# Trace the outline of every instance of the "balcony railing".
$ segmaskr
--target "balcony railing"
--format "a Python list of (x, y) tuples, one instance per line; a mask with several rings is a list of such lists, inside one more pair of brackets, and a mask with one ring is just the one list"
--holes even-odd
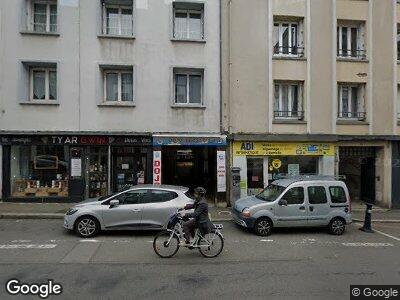
[(344, 49), (338, 49), (337, 55), (338, 57), (347, 58), (366, 59), (366, 50), (362, 49), (350, 49), (352, 50)]
[(274, 51), (274, 56), (290, 56), (303, 57), (304, 55), (304, 47), (294, 46), (289, 47), (287, 46), (274, 46), (273, 53)]
[(365, 121), (366, 117), (366, 112), (339, 112), (338, 114), (338, 118), (341, 119), (350, 119), (354, 120)]
[(277, 119), (292, 119), (303, 120), (304, 118), (304, 111), (274, 111), (274, 118)]

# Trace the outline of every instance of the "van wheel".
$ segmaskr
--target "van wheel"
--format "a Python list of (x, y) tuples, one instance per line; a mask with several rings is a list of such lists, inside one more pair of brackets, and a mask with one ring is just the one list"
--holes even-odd
[(329, 225), (329, 230), (331, 234), (336, 235), (342, 235), (345, 231), (346, 224), (344, 220), (341, 218), (335, 218), (333, 219), (332, 219)]
[(76, 221), (75, 228), (75, 233), (81, 237), (85, 238), (89, 238), (94, 236), (97, 235), (100, 230), (100, 225), (96, 218), (95, 218), (91, 216), (83, 216)]
[(261, 218), (257, 219), (254, 225), (254, 229), (257, 235), (262, 236), (267, 236), (271, 234), (272, 232), (273, 226), (272, 221), (268, 218)]

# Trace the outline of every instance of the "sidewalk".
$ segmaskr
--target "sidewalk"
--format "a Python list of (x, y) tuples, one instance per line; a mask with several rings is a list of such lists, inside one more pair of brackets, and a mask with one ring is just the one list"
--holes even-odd
[[(69, 203), (18, 203), (0, 202), (0, 218), (21, 219), (62, 219), (67, 209), (75, 204)], [(372, 213), (372, 218), (373, 222), (394, 223), (400, 223), (400, 209), (383, 209), (378, 207), (374, 207)], [(212, 221), (216, 222), (223, 221), (228, 221), (232, 220), (231, 208), (210, 207), (210, 213)], [(357, 222), (361, 222), (364, 220), (365, 210), (365, 206), (357, 205), (352, 207), (353, 221)]]

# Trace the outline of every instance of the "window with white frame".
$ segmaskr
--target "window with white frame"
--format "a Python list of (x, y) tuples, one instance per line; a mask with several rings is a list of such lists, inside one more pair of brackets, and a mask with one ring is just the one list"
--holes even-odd
[(397, 24), (397, 60), (400, 61), (400, 24)]
[(273, 40), (273, 52), (274, 56), (304, 56), (303, 30), (303, 21), (296, 22), (280, 21), (274, 21)]
[(126, 102), (133, 101), (133, 72), (130, 70), (104, 70), (104, 102)]
[(190, 70), (178, 69), (174, 71), (174, 101), (176, 105), (203, 105), (203, 70)]
[(108, 35), (133, 36), (133, 0), (123, 0), (115, 1), (103, 0), (103, 34)]
[(364, 106), (365, 100), (365, 84), (356, 84), (342, 83), (338, 85), (338, 118), (343, 119), (350, 119), (365, 120), (366, 114)]
[(50, 32), (57, 32), (57, 1), (35, 0), (31, 0), (31, 29), (35, 32), (39, 32), (43, 33)]
[(31, 101), (50, 100), (57, 100), (57, 72), (56, 68), (31, 67), (30, 70), (30, 97)]
[(204, 40), (204, 5), (195, 3), (174, 3), (173, 10), (173, 36), (175, 39), (190, 40)]
[(349, 24), (345, 25), (339, 25), (337, 28), (337, 53), (338, 57), (365, 59), (366, 57), (364, 37), (364, 24), (352, 25)]
[(398, 85), (397, 88), (397, 120), (400, 120), (400, 85)]
[(303, 84), (298, 82), (282, 82), (276, 81), (274, 89), (274, 99), (275, 97), (274, 106), (274, 117), (278, 119), (280, 118), (299, 119), (303, 119), (304, 116), (302, 98)]

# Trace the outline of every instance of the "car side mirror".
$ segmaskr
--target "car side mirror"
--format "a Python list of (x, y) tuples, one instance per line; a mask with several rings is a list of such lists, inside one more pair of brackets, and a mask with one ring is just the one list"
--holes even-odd
[(110, 208), (111, 208), (115, 207), (119, 205), (119, 200), (113, 199), (115, 200), (111, 200), (110, 203)]
[(288, 204), (287, 200), (282, 199), (280, 200), (279, 200), (278, 204), (281, 206), (287, 206)]

